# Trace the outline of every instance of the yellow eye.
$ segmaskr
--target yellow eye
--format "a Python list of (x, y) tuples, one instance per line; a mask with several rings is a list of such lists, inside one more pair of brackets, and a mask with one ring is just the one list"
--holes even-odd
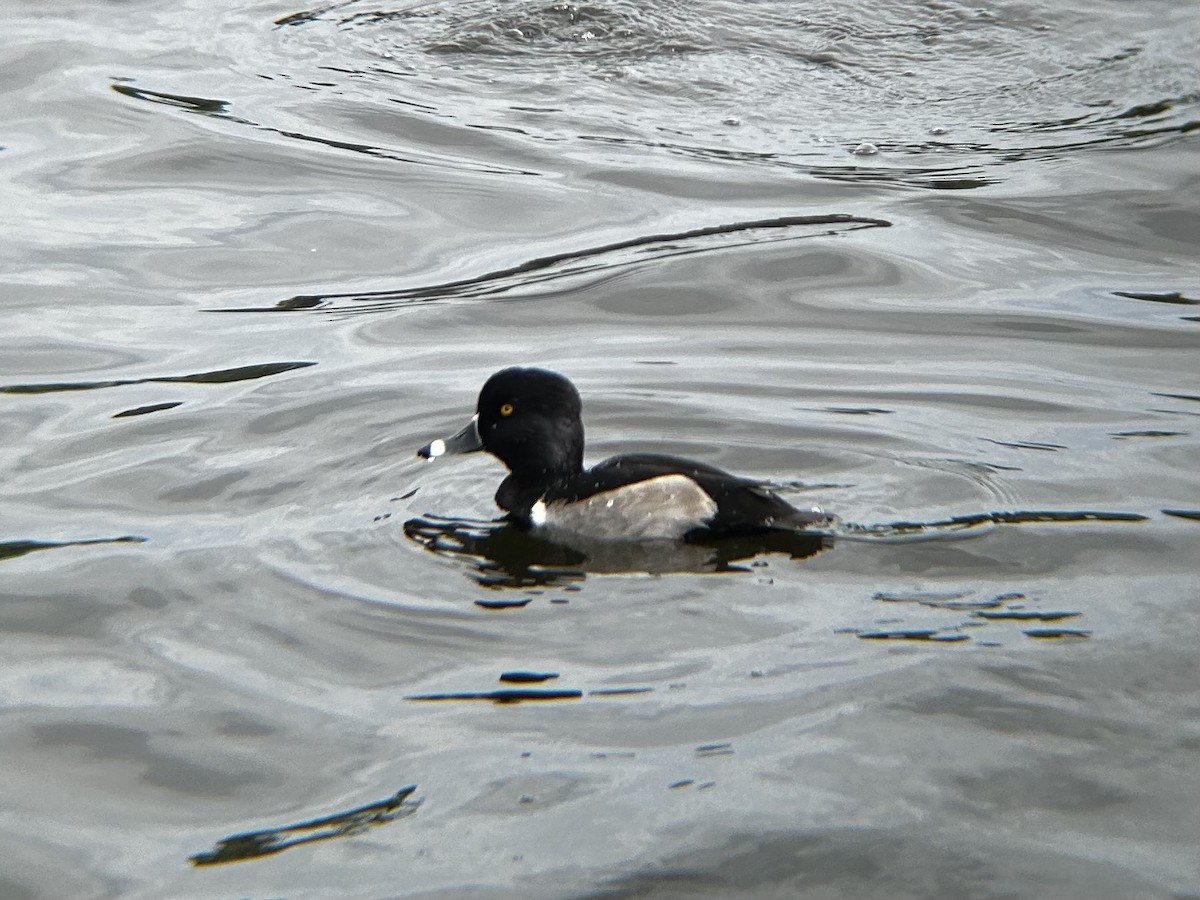
[(510, 403), (505, 403), (500, 406), (499, 412), (502, 417), (509, 417), (514, 411), (514, 406)]

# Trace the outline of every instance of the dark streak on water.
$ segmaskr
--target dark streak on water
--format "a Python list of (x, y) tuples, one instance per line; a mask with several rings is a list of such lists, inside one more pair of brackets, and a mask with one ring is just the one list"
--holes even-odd
[(476, 692), (455, 692), (424, 694), (407, 696), (405, 700), (422, 702), (439, 701), (487, 701), (503, 705), (534, 701), (578, 700), (584, 697), (584, 691), (576, 689), (501, 689), (492, 691)]
[(1044, 629), (1029, 629), (1024, 632), (1027, 636), (1038, 639), (1083, 639), (1092, 636), (1090, 631), (1066, 629), (1054, 629), (1046, 628)]
[(876, 631), (857, 634), (860, 639), (867, 640), (890, 640), (944, 642), (953, 643), (971, 640), (969, 635), (963, 634), (942, 632), (937, 630), (908, 629), (904, 630)]
[(171, 401), (146, 405), (124, 410), (113, 415), (113, 418), (122, 418), (133, 417), (176, 408), (182, 405), (184, 401)]
[(165, 383), (222, 384), (270, 377), (284, 372), (316, 365), (316, 362), (282, 362), (261, 364), (176, 376), (154, 376), (141, 378), (83, 382), (73, 382), (0, 385), (0, 393), (17, 394), (39, 394), (90, 390), (144, 384)]
[(455, 692), (424, 694), (407, 696), (405, 700), (421, 702), (471, 701), (487, 701), (501, 705), (509, 705), (533, 701), (539, 702), (581, 699), (585, 697), (614, 697), (645, 694), (654, 691), (652, 687), (629, 687), (627, 688), (604, 688), (585, 691), (577, 689), (528, 688), (524, 689), (503, 689), (479, 692)]
[(999, 511), (958, 516), (931, 522), (896, 522), (865, 528), (856, 525), (854, 530), (863, 530), (877, 534), (915, 532), (931, 532), (943, 529), (969, 528), (985, 524), (1010, 524), (1106, 522), (1121, 523), (1131, 523), (1148, 521), (1149, 517), (1139, 513), (1104, 511), (1057, 511), (1036, 510), (1032, 511)]
[(1057, 621), (1068, 618), (1078, 617), (1083, 614), (1077, 611), (1047, 611), (1025, 610), (1005, 610), (1003, 611), (982, 611), (974, 612), (973, 615), (987, 620), (1044, 621)]
[(200, 114), (222, 114), (227, 112), (230, 104), (226, 101), (172, 94), (135, 87), (129, 84), (117, 83), (112, 85), (112, 89), (118, 93), (136, 99), (165, 104)]
[(509, 671), (501, 674), (499, 678), (500, 682), (513, 683), (539, 683), (558, 678), (560, 676), (556, 673), (521, 671)]
[(410, 784), (387, 799), (334, 814), (298, 823), (233, 835), (219, 840), (214, 850), (195, 854), (188, 859), (196, 867), (219, 865), (259, 858), (276, 854), (292, 847), (315, 842), (358, 835), (369, 828), (386, 824), (414, 813), (421, 802), (409, 799), (418, 787)]
[(0, 560), (11, 559), (38, 551), (63, 548), (111, 544), (133, 544), (146, 542), (147, 538), (134, 536), (123, 536), (114, 538), (99, 538), (68, 541), (51, 541), (23, 540), (0, 542)]
[(533, 598), (521, 598), (517, 599), (475, 599), (474, 604), (484, 609), (493, 610), (516, 609), (522, 608), (530, 603)]
[(1175, 291), (1162, 293), (1114, 291), (1114, 295), (1134, 299), (1152, 302), (1180, 305), (1200, 305), (1200, 300), (1186, 297), (1179, 291)]
[[(468, 278), (432, 285), (409, 288), (333, 294), (299, 295), (280, 301), (275, 306), (220, 309), (214, 312), (289, 312), (336, 307), (339, 312), (354, 311), (379, 312), (400, 308), (408, 304), (436, 300), (489, 297), (570, 277), (596, 274), (609, 270), (645, 263), (650, 257), (642, 256), (621, 260), (618, 255), (622, 250), (651, 250), (657, 260), (709, 251), (717, 247), (727, 248), (738, 244), (703, 244), (688, 248), (676, 247), (679, 243), (712, 237), (743, 236), (746, 244), (833, 234), (867, 228), (889, 227), (891, 222), (842, 214), (791, 216), (702, 227), (678, 233), (645, 235), (597, 247), (569, 251), (529, 260), (519, 264)], [(783, 231), (797, 228), (809, 229), (805, 234), (765, 237), (753, 233)]]

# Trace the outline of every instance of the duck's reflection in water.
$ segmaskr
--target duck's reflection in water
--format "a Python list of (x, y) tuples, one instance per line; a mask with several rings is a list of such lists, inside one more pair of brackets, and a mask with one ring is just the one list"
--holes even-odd
[(809, 558), (841, 541), (859, 544), (909, 544), (968, 540), (989, 534), (999, 527), (1048, 525), (1141, 524), (1150, 518), (1142, 513), (1086, 510), (987, 511), (924, 522), (902, 521), (864, 525), (833, 519), (824, 530), (773, 531), (758, 535), (701, 542), (650, 540), (624, 542), (593, 540), (557, 533), (553, 535), (526, 530), (503, 520), (450, 519), (427, 514), (404, 522), (406, 535), (433, 553), (470, 562), (474, 579), (484, 586), (526, 588), (567, 584), (585, 579), (588, 574), (644, 573), (648, 574), (746, 572), (751, 567), (737, 564), (770, 553), (786, 554), (795, 560)]
[(485, 586), (525, 588), (563, 584), (582, 580), (589, 574), (646, 573), (653, 574), (747, 571), (736, 563), (767, 553), (784, 553), (795, 559), (809, 558), (833, 544), (827, 534), (803, 532), (774, 532), (750, 537), (728, 538), (708, 543), (669, 541), (603, 541), (556, 534), (552, 538), (517, 527), (508, 522), (445, 518), (429, 515), (407, 520), (404, 525), (406, 535), (433, 553), (467, 561), (473, 566), (472, 577)]

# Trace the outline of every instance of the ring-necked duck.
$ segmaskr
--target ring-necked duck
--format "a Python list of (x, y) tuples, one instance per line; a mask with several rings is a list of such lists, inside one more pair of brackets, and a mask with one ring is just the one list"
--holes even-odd
[(494, 498), (516, 524), (554, 529), (594, 538), (635, 540), (648, 539), (698, 540), (799, 530), (831, 521), (819, 507), (800, 511), (756, 481), (739, 478), (713, 466), (667, 455), (633, 454), (615, 456), (585, 471), (582, 464), (584, 440), (580, 395), (571, 382), (559, 374), (542, 369), (512, 367), (490, 376), (479, 394), (476, 414), (459, 433), (421, 448), (417, 455), (429, 459), (448, 454), (487, 450), (510, 469)]

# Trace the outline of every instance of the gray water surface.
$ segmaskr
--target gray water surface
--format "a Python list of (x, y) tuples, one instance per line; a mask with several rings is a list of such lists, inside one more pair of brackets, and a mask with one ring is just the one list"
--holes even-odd
[[(11, 3), (0, 12), (0, 180), (5, 200), (0, 325), (0, 898), (427, 897), (1200, 898), (1200, 704), (1197, 700), (1200, 559), (1200, 7), (1195, 3), (624, 2), (234, 3)], [(679, 453), (767, 481), (797, 505), (819, 504), (841, 518), (831, 538), (805, 546), (565, 551), (493, 524), (501, 465), (483, 455), (423, 463), (414, 450), (461, 425), (491, 371), (530, 362), (569, 374), (584, 395), (589, 461), (627, 450)]]

